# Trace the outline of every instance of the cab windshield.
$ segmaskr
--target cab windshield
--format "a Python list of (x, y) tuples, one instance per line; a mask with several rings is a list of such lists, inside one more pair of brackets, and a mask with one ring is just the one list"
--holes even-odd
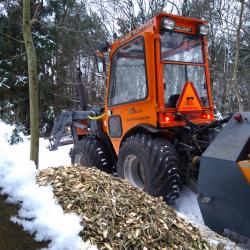
[(201, 100), (203, 106), (208, 106), (207, 88), (203, 55), (202, 41), (200, 36), (167, 31), (161, 34), (161, 59), (163, 63), (164, 79), (164, 86), (165, 106), (171, 108), (175, 108), (176, 106), (184, 84), (188, 81), (193, 83), (198, 94)]

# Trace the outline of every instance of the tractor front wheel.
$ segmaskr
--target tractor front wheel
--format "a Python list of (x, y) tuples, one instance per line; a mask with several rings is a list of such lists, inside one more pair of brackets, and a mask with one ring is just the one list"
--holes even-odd
[(74, 145), (70, 153), (72, 166), (73, 165), (80, 165), (86, 167), (95, 167), (102, 171), (109, 173), (113, 173), (113, 163), (112, 158), (110, 153), (104, 144), (96, 138), (91, 138), (85, 137), (75, 144)]
[(179, 195), (179, 193), (181, 186), (181, 179), (179, 171), (180, 167), (178, 156), (173, 145), (166, 139), (157, 137), (155, 138), (149, 135), (143, 134), (136, 134), (128, 137), (121, 147), (119, 153), (117, 166), (118, 176), (126, 179), (134, 186), (142, 189), (146, 192), (154, 196), (162, 196), (167, 203), (172, 204)]

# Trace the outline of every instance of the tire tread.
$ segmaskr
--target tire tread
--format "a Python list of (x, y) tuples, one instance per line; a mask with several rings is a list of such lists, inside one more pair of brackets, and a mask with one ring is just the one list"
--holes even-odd
[(145, 184), (146, 188), (145, 187), (145, 191), (152, 195), (157, 196), (162, 196), (167, 203), (172, 204), (177, 197), (179, 196), (179, 192), (181, 188), (181, 179), (179, 170), (181, 166), (177, 153), (174, 147), (167, 139), (158, 137), (152, 137), (151, 135), (138, 133), (129, 137), (128, 137), (121, 147), (118, 158), (117, 168), (118, 172), (118, 176), (124, 178), (124, 171), (123, 160), (127, 151), (132, 148), (135, 153), (139, 151), (143, 152), (147, 160), (146, 171), (150, 172), (150, 183)]
[(80, 141), (75, 144), (74, 145), (70, 153), (72, 166), (73, 165), (75, 164), (75, 158), (76, 154), (81, 154), (82, 158), (81, 159), (81, 165), (86, 165), (83, 167), (96, 167), (100, 170), (104, 171), (108, 173), (113, 173), (114, 166), (111, 155), (107, 148), (106, 147), (101, 141), (96, 138), (83, 137)]

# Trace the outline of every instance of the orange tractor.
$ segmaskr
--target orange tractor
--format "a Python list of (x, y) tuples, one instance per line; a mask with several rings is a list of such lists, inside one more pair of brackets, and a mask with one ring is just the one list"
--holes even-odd
[[(208, 25), (206, 21), (162, 13), (156, 16), (111, 45), (107, 44), (102, 45), (97, 54), (97, 63), (99, 72), (105, 72), (105, 66), (104, 53), (109, 54), (107, 89), (105, 107), (95, 108), (88, 110), (71, 111), (66, 110), (61, 113), (54, 126), (51, 138), (51, 149), (55, 149), (64, 142), (60, 141), (66, 126), (70, 126), (73, 138), (74, 145), (70, 153), (72, 164), (86, 166), (94, 166), (104, 171), (126, 179), (133, 185), (155, 196), (162, 196), (167, 203), (172, 204), (178, 196), (183, 183), (189, 185), (198, 195), (198, 200), (205, 223), (216, 231), (222, 233), (225, 228), (250, 237), (250, 164), (249, 160), (250, 148), (250, 113), (236, 114), (221, 120), (215, 120), (208, 61), (207, 43)], [(83, 109), (87, 106), (84, 96), (81, 101)]]

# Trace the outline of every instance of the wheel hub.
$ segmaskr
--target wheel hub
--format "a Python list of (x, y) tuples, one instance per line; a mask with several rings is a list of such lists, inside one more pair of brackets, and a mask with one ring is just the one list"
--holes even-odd
[(140, 161), (137, 156), (133, 155), (128, 155), (125, 160), (124, 165), (124, 177), (134, 186), (138, 188), (144, 189), (145, 185), (145, 174), (142, 163)]
[(74, 166), (80, 166), (81, 164), (81, 159), (82, 155), (80, 154), (76, 154), (74, 160)]

